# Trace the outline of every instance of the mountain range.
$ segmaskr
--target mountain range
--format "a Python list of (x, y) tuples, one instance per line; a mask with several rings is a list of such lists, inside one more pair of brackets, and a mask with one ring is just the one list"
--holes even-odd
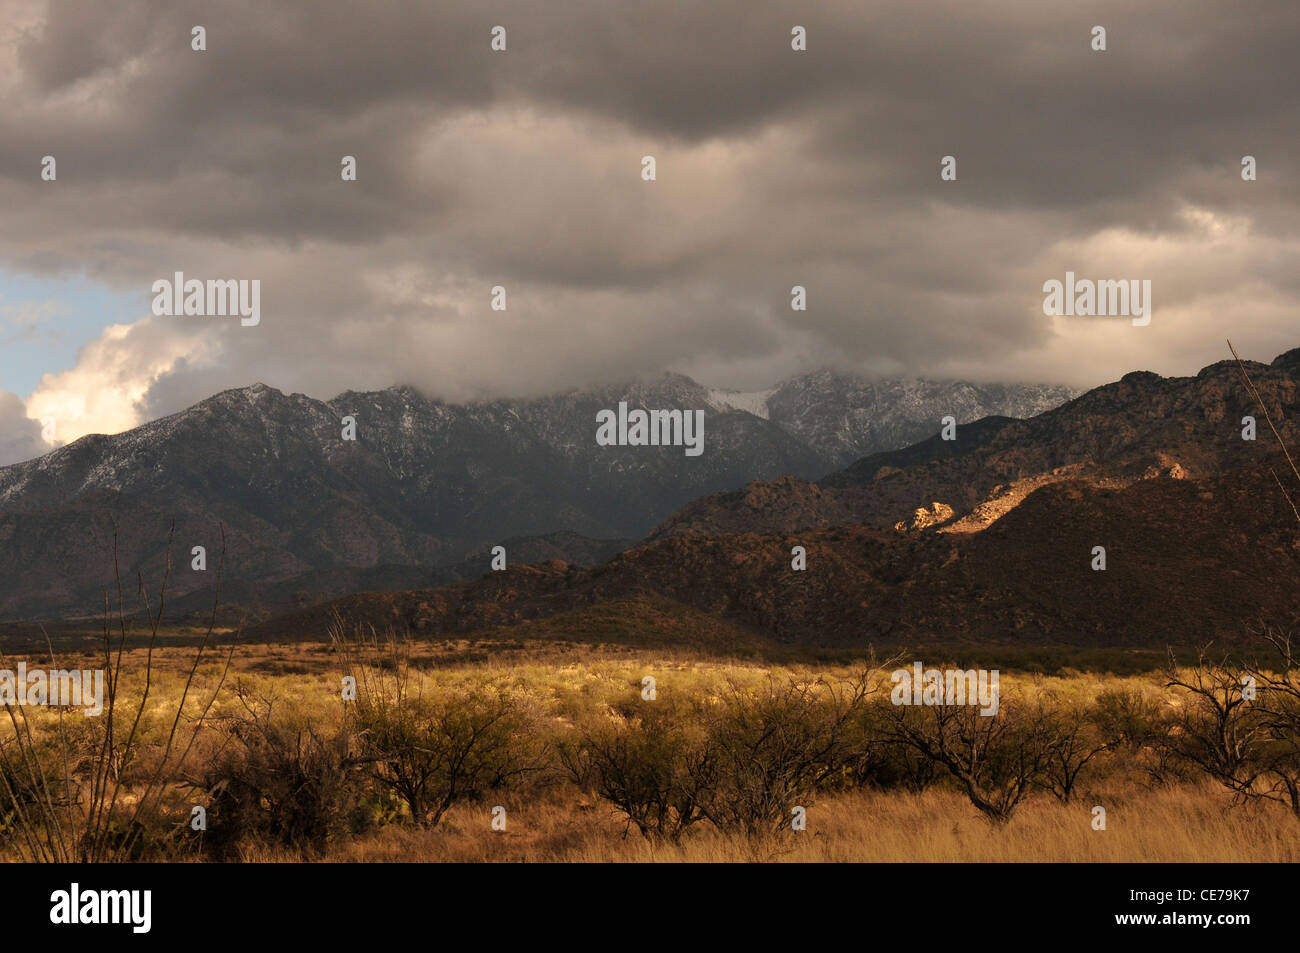
[[(580, 567), (558, 560), (486, 574), (477, 580), (410, 592), (356, 594), (267, 621), (250, 629), (252, 639), (318, 638), (332, 624), (362, 623), (440, 637), (493, 634), (598, 641), (644, 640), (725, 646), (780, 643), (860, 647), (881, 640), (1145, 647), (1238, 642), (1262, 625), (1292, 628), (1300, 623), (1300, 478), (1270, 428), (1290, 448), (1300, 444), (1300, 348), (1265, 365), (1233, 363), (1212, 364), (1194, 377), (1167, 378), (1139, 371), (1025, 421), (991, 417), (901, 450), (870, 455), (815, 483), (790, 476), (700, 498), (664, 522), (643, 542), (596, 566)], [(798, 570), (796, 546), (804, 550), (807, 568)]]
[[(740, 393), (707, 388), (681, 375), (532, 399), (449, 404), (404, 386), (368, 393), (348, 392), (325, 402), (258, 384), (218, 394), (186, 410), (116, 435), (90, 435), (33, 460), (0, 469), (0, 619), (47, 619), (99, 613), (119, 571), (131, 591), (139, 574), (158, 583), (170, 548), (174, 568), (169, 583), (174, 608), (197, 612), (208, 599), (220, 560), (225, 602), (257, 617), (361, 590), (414, 589), (474, 578), (487, 569), (490, 547), (504, 545), (511, 564), (553, 560), (579, 565), (599, 564), (644, 536), (690, 501), (757, 480), (821, 477), (867, 455), (896, 450), (936, 432), (946, 414), (965, 424), (991, 415), (1030, 415), (1059, 404), (1075, 392), (1052, 385), (982, 385), (963, 382), (873, 381), (828, 371), (798, 377), (767, 391)], [(674, 447), (599, 447), (594, 440), (596, 412), (622, 402), (644, 409), (701, 409), (706, 413), (705, 453), (690, 458)], [(206, 550), (207, 570), (192, 569), (195, 546)], [(344, 439), (344, 417), (355, 421), (355, 440)]]
[[(945, 532), (975, 531), (990, 525), (1041, 486), (1074, 478), (1113, 488), (1156, 476), (1196, 479), (1210, 478), (1255, 462), (1278, 447), (1235, 362), (1222, 361), (1202, 369), (1195, 377), (1166, 377), (1137, 371), (1026, 420), (991, 417), (957, 428), (953, 441), (937, 435), (903, 449), (870, 454), (813, 483), (798, 479), (760, 483), (694, 500), (654, 530), (652, 536), (730, 532), (780, 532), (843, 523), (938, 526)], [(1300, 447), (1299, 348), (1279, 356), (1269, 365), (1247, 362), (1252, 381), (1286, 444)], [(1243, 440), (1243, 419), (1254, 417), (1257, 440)]]

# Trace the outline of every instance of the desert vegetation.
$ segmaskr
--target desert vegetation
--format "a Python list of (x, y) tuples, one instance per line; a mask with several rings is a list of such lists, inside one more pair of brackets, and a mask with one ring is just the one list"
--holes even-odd
[(1289, 640), (1272, 630), (1259, 633), (1258, 652), (1170, 659), (1165, 669), (1139, 674), (1003, 671), (1000, 710), (990, 718), (971, 706), (898, 706), (891, 701), (889, 671), (898, 661), (866, 655), (851, 663), (773, 664), (643, 648), (424, 641), (338, 629), (329, 642), (231, 647), (230, 632), (182, 645), (151, 629), (142, 645), (109, 633), (99, 650), (30, 656), (29, 666), (108, 667), (105, 712), (91, 719), (73, 709), (10, 705), (0, 740), (0, 850), (8, 859), (346, 860), (1300, 860), (1300, 681)]

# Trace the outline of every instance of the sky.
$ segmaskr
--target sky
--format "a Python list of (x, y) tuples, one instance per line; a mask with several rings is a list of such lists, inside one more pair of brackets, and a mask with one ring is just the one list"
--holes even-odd
[[(448, 400), (537, 394), (677, 370), (711, 386), (752, 390), (827, 365), (868, 375), (1101, 385), (1135, 369), (1183, 375), (1226, 357), (1229, 336), (1245, 356), (1266, 361), (1300, 343), (1300, 57), (1300, 5), (1293, 0), (1051, 3), (713, 0), (709, 3), (503, 0), (253, 2), (0, 0), (0, 465), (92, 432), (119, 432), (228, 388), (257, 382), (318, 397), (403, 383)], [(1152, 281), (1152, 321), (1043, 314), (1043, 283), (1066, 275)], [(152, 282), (180, 271), (188, 278), (259, 280), (262, 320), (152, 313)], [(791, 309), (792, 286), (806, 287), (807, 310)], [(356, 181), (341, 178), (342, 157), (356, 157)], [(1255, 156), (1257, 179), (1242, 180), (1244, 155)], [(943, 157), (956, 158), (956, 180), (941, 178)], [(494, 286), (506, 288), (506, 310), (491, 308)], [(505, 27), (506, 50), (492, 50), (493, 27)], [(44, 156), (55, 157), (56, 179), (42, 179)], [(204, 27), (206, 50), (192, 49), (193, 27)], [(795, 26), (806, 31), (806, 50), (791, 49)], [(1094, 26), (1106, 28), (1106, 50), (1094, 50)], [(655, 157), (655, 180), (643, 179), (643, 156)]]

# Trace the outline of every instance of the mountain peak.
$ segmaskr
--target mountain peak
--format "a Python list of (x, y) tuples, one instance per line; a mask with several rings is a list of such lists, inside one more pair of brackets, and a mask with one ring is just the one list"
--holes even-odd
[(1119, 382), (1137, 385), (1148, 383), (1157, 383), (1164, 379), (1159, 375), (1154, 372), (1142, 370), (1143, 371), (1132, 371), (1122, 376)]
[(1274, 360), (1270, 366), (1294, 375), (1300, 374), (1300, 346), (1289, 350), (1278, 356)]
[(218, 392), (205, 400), (199, 402), (194, 406), (201, 406), (212, 402), (227, 403), (234, 401), (255, 401), (272, 395), (283, 396), (282, 392), (275, 388), (262, 382), (257, 382), (246, 386), (233, 388)]

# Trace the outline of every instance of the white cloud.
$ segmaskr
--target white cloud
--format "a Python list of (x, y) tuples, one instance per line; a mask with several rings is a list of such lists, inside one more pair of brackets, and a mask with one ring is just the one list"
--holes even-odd
[(190, 331), (147, 318), (134, 323), (108, 326), (99, 338), (82, 348), (74, 367), (60, 373), (46, 373), (26, 403), (27, 416), (36, 420), (54, 419), (57, 441), (68, 442), (90, 433), (117, 433), (143, 423), (142, 402), (155, 382), (182, 362), (202, 362), (213, 350), (199, 330)]

